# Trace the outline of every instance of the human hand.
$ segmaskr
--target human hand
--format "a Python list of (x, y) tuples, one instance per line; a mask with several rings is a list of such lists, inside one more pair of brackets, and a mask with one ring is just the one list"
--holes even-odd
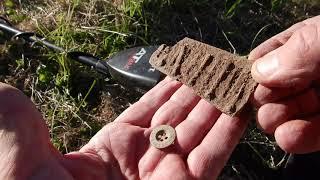
[[(112, 179), (215, 179), (225, 164), (247, 126), (247, 118), (232, 118), (222, 113), (209, 103), (195, 95), (190, 89), (178, 82), (166, 78), (118, 117), (114, 122), (107, 125), (94, 136), (87, 145), (83, 147), (80, 151), (62, 155), (54, 149), (49, 140), (48, 132), (40, 115), (27, 99), (16, 90), (6, 85), (0, 85), (0, 135), (0, 179)], [(168, 124), (175, 128), (177, 135), (175, 144), (161, 151), (149, 145), (149, 136), (153, 128), (163, 124)]]
[(320, 105), (319, 101), (320, 69), (320, 16), (316, 16), (296, 24), (283, 32), (275, 36), (263, 43), (252, 51), (249, 56), (250, 59), (255, 61), (252, 67), (252, 75), (255, 80), (260, 83), (255, 92), (253, 98), (254, 103), (259, 107), (257, 115), (257, 122), (267, 133), (274, 134), (278, 145), (287, 152), (296, 153), (306, 153), (320, 150)]

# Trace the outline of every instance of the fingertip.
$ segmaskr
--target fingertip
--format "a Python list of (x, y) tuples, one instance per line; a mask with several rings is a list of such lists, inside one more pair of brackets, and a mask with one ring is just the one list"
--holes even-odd
[[(283, 45), (287, 40), (287, 39), (283, 37), (285, 35), (281, 34), (279, 34), (269, 39), (258, 46), (251, 51), (248, 58), (250, 60), (257, 60), (257, 59), (262, 57), (268, 54), (269, 54)], [(286, 40), (283, 40), (284, 39)]]
[(258, 128), (262, 130), (266, 133), (269, 134), (273, 134), (275, 130), (275, 128), (272, 128), (272, 127), (269, 120), (264, 117), (269, 117), (270, 114), (269, 111), (265, 110), (266, 105), (265, 105), (260, 108), (259, 109), (256, 115), (256, 121)]
[(253, 94), (251, 95), (250, 100), (251, 104), (258, 108), (259, 108), (263, 105), (268, 102), (273, 102), (271, 101), (275, 98), (272, 98), (272, 91), (271, 89), (260, 84), (259, 83), (255, 90)]
[(288, 153), (296, 153), (300, 151), (301, 153), (301, 150), (299, 150), (299, 138), (301, 135), (301, 131), (294, 125), (296, 124), (289, 125), (286, 123), (285, 123), (276, 128), (274, 135), (276, 141), (279, 147), (283, 150)]
[(278, 126), (287, 121), (289, 116), (293, 113), (290, 112), (290, 110), (287, 105), (279, 103), (278, 104), (274, 103), (269, 103), (260, 107), (257, 114), (257, 123), (265, 132), (269, 134), (273, 134)]
[(259, 57), (257, 57), (255, 52), (253, 51), (255, 50), (251, 51), (249, 55), (248, 56), (248, 60), (253, 61), (257, 59)]
[(251, 51), (248, 57), (248, 60), (253, 61), (255, 61), (260, 58), (267, 54), (268, 52), (274, 50), (269, 48), (268, 49), (268, 44), (270, 44), (269, 41), (267, 41), (263, 43), (258, 46)]
[[(258, 59), (262, 57), (266, 54), (269, 53), (264, 49), (265, 47), (265, 43), (262, 43), (262, 44), (253, 49), (248, 56), (248, 60), (252, 61), (256, 61)], [(270, 51), (272, 50), (271, 48)]]
[(281, 125), (276, 129), (275, 134), (275, 138), (278, 145), (285, 151), (289, 153), (293, 153), (300, 154), (313, 152), (318, 151), (320, 150), (320, 137), (319, 133), (320, 129), (319, 122), (317, 121), (319, 117), (318, 117), (311, 120), (295, 120), (289, 121)]

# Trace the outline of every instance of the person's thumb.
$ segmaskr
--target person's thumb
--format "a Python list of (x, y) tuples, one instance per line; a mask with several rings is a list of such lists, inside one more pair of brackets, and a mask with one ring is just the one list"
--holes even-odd
[(294, 33), (284, 45), (272, 51), (254, 62), (251, 72), (253, 77), (257, 82), (266, 86), (273, 87), (289, 87), (306, 84), (320, 77), (320, 28), (315, 25), (305, 25), (304, 27), (298, 30)]

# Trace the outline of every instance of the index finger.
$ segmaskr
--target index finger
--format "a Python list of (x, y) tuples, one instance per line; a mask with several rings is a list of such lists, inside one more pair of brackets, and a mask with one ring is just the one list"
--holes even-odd
[(278, 34), (267, 40), (251, 51), (248, 58), (250, 60), (255, 60), (262, 57), (267, 54), (280, 47), (285, 44), (295, 31), (301, 28), (306, 25), (302, 22), (295, 24), (286, 30)]
[(173, 80), (168, 77), (167, 77), (148, 92), (143, 96), (141, 98), (138, 102), (135, 103), (123, 112), (115, 121), (116, 122), (129, 123), (138, 126), (144, 127), (148, 127), (152, 118), (154, 114), (164, 103), (170, 99), (170, 97), (177, 91), (175, 90), (179, 89), (182, 85), (183, 84), (175, 80)]

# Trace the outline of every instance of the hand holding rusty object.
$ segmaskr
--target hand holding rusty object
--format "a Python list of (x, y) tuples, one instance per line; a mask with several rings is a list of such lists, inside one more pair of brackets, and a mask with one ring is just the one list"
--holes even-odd
[[(136, 103), (131, 106), (112, 123), (108, 124), (93, 137), (90, 142), (77, 152), (61, 155), (50, 142), (48, 131), (40, 114), (29, 99), (16, 89), (4, 84), (0, 84), (0, 155), (1, 159), (0, 164), (0, 179), (115, 179), (170, 179), (216, 179), (242, 135), (247, 125), (246, 119), (237, 117), (232, 118), (222, 113), (206, 101), (193, 94), (192, 90), (176, 81), (166, 78), (146, 94)], [(166, 147), (159, 149), (150, 144), (149, 138), (152, 130), (156, 130), (157, 140), (168, 143)], [(171, 136), (173, 131), (176, 136)]]
[(259, 108), (257, 116), (258, 123), (267, 133), (274, 134), (277, 142), (281, 148), (288, 152), (295, 153), (308, 153), (320, 150), (320, 100), (319, 96), (320, 76), (320, 16), (316, 16), (294, 25), (288, 29), (266, 41), (251, 52), (249, 59), (255, 60), (252, 69), (253, 78), (260, 83), (254, 94), (254, 102)]

